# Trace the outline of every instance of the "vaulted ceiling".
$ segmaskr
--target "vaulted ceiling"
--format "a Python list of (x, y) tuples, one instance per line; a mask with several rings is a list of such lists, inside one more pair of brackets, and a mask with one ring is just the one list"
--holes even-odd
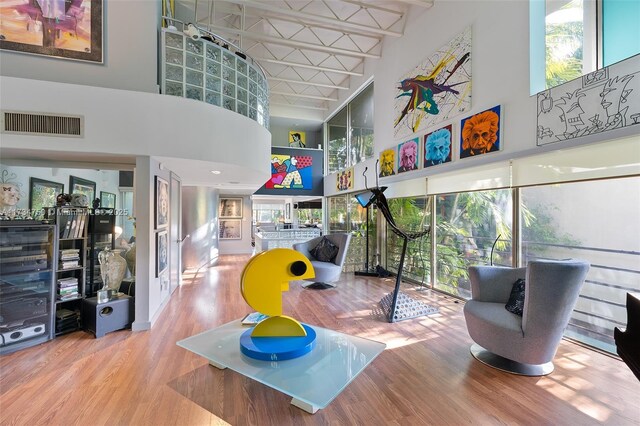
[(319, 111), (328, 111), (336, 107), (339, 91), (350, 89), (351, 77), (363, 75), (365, 58), (380, 58), (383, 37), (400, 37), (403, 33), (406, 17), (412, 5), (422, 8), (431, 7), (434, 0), (261, 0), (176, 0), (176, 18), (217, 34), (238, 46), (261, 65), (267, 74), (271, 91), (270, 105), (273, 112), (280, 107), (291, 107)]

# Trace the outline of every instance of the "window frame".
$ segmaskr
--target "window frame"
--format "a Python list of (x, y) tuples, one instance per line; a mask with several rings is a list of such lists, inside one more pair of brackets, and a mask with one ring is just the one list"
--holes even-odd
[[(611, 63), (605, 65), (604, 26), (604, 3), (610, 0), (583, 0), (583, 34), (582, 57), (582, 73), (576, 79), (589, 73), (609, 66)], [(530, 96), (558, 86), (571, 80), (547, 88), (546, 72), (547, 68), (546, 57), (546, 8), (547, 0), (529, 0), (530, 71)], [(630, 57), (640, 52), (635, 52)]]
[[(354, 166), (360, 163), (371, 159), (375, 157), (375, 145), (370, 157), (365, 157), (361, 162), (352, 162), (351, 154), (353, 131), (351, 123), (351, 117), (352, 113), (351, 108), (353, 102), (362, 94), (371, 88), (371, 97), (373, 98), (375, 94), (374, 80), (371, 80), (366, 83), (346, 101), (342, 107), (338, 109), (329, 117), (325, 121), (323, 127), (325, 148), (325, 163), (326, 165), (325, 176)], [(330, 132), (329, 130), (331, 125), (330, 121), (343, 112), (343, 110), (346, 114), (346, 143), (344, 147), (346, 154), (345, 168), (343, 169), (339, 168), (334, 170), (331, 168), (331, 164), (329, 160), (330, 144)], [(372, 136), (375, 140), (375, 133), (372, 133)]]

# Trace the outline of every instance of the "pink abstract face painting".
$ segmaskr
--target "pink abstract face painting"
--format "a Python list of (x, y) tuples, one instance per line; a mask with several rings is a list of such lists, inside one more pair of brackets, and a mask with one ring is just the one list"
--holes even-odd
[(412, 140), (405, 143), (400, 146), (399, 161), (399, 171), (405, 171), (418, 169), (417, 168), (418, 146), (416, 141)]

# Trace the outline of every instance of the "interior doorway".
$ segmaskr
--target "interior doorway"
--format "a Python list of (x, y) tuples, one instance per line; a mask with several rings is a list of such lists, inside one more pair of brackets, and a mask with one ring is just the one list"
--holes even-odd
[(171, 210), (170, 215), (170, 239), (171, 243), (170, 254), (170, 292), (172, 293), (181, 285), (182, 275), (181, 255), (182, 243), (182, 233), (181, 227), (182, 219), (181, 215), (182, 211), (182, 200), (181, 181), (179, 177), (171, 172), (170, 187)]

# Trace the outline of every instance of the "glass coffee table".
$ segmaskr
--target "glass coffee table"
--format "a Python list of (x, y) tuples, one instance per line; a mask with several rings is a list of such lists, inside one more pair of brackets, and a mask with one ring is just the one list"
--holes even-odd
[(241, 353), (239, 341), (241, 334), (249, 328), (241, 325), (240, 319), (177, 342), (177, 345), (206, 358), (210, 364), (220, 369), (228, 368), (292, 397), (291, 404), (312, 414), (325, 407), (387, 347), (384, 343), (349, 335), (315, 326), (311, 326), (317, 333), (316, 344), (311, 352), (298, 358), (282, 361), (261, 361), (247, 357)]

